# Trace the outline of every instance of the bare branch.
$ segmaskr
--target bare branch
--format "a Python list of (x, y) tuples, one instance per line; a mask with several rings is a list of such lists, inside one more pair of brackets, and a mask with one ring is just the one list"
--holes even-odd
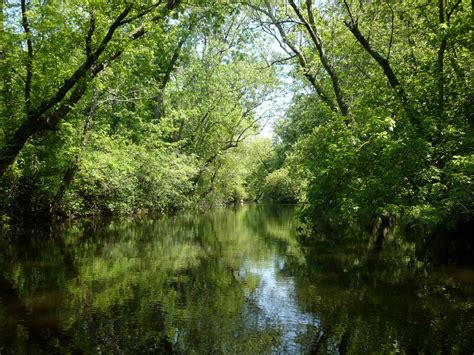
[(344, 4), (351, 20), (351, 22), (355, 25), (357, 24), (358, 20), (353, 17), (355, 16), (353, 16), (349, 6), (347, 2), (347, 0), (344, 0)]
[(266, 66), (261, 68), (262, 69), (266, 69), (273, 66), (273, 65), (278, 64), (282, 64), (294, 59), (295, 57), (296, 59), (296, 55), (289, 55), (291, 56), (280, 59), (277, 59), (270, 62), (269, 62), (265, 59), (266, 64), (267, 64)]

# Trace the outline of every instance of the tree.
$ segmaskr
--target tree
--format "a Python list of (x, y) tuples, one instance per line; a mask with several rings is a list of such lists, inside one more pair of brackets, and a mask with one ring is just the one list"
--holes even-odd
[[(14, 131), (7, 133), (0, 151), (0, 177), (6, 170), (13, 162), (29, 138), (38, 132), (56, 130), (60, 122), (72, 109), (84, 95), (91, 80), (95, 78), (108, 66), (119, 57), (130, 43), (138, 40), (147, 33), (145, 25), (163, 22), (168, 13), (178, 5), (178, 1), (172, 0), (165, 2), (161, 1), (139, 5), (126, 4), (119, 1), (112, 4), (100, 2), (84, 7), (80, 3), (55, 9), (53, 5), (40, 6), (21, 0), (21, 24), (24, 32), (20, 34), (13, 24), (15, 19), (7, 20), (13, 26), (8, 29), (9, 36), (26, 44), (26, 51), (21, 47), (9, 48), (5, 51), (21, 59), (24, 64), (14, 71), (16, 78), (23, 78), (23, 86), (13, 88), (15, 94), (22, 91), (21, 99), (14, 103), (5, 107), (6, 117), (18, 117), (18, 124)], [(50, 21), (55, 21), (53, 26), (60, 26), (60, 31), (52, 32)], [(68, 17), (75, 13), (74, 24)], [(64, 56), (60, 58), (51, 57), (52, 53)], [(31, 17), (39, 20), (31, 23)]]
[[(378, 216), (392, 215), (435, 228), (448, 229), (472, 219), (472, 203), (466, 201), (464, 193), (472, 193), (472, 180), (469, 176), (472, 164), (472, 126), (467, 108), (472, 92), (463, 67), (470, 64), (468, 40), (461, 31), (468, 22), (469, 7), (461, 1), (432, 3), (413, 1), (401, 3), (383, 2), (348, 1), (319, 3), (316, 12), (321, 14), (317, 29), (322, 36), (333, 65), (345, 88), (345, 98), (350, 97), (351, 124), (349, 129), (341, 124), (340, 118), (323, 109), (323, 99), (316, 105), (307, 103), (312, 99), (303, 93), (295, 96), (293, 105), (277, 130), (281, 140), (278, 150), (289, 157), (286, 164), (292, 166), (295, 177), (306, 181), (304, 216), (315, 225), (331, 224), (336, 225), (352, 219), (371, 221)], [(275, 16), (270, 22), (286, 36), (293, 33), (292, 43), (299, 43), (298, 52), (308, 57), (314, 43), (295, 30), (300, 29), (306, 36), (312, 23), (310, 17), (311, 2), (289, 1), (290, 6), (298, 19), (288, 19), (289, 24)], [(267, 17), (273, 13), (285, 14), (286, 10), (281, 2), (267, 2)], [(461, 57), (468, 62), (460, 64)]]

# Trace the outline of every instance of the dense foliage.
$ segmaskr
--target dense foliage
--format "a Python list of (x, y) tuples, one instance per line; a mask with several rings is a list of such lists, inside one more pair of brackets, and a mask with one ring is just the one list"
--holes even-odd
[[(118, 214), (167, 210), (247, 199), (303, 203), (302, 217), (313, 226), (336, 225), (355, 220), (371, 222), (382, 214), (400, 218), (412, 225), (451, 228), (473, 221), (474, 169), (472, 122), (472, 6), (466, 1), (317, 1), (272, 0), (228, 2), (191, 0), (146, 1), (135, 4), (119, 1), (64, 1), (61, 5), (23, 0), (2, 2), (0, 156), (0, 193), (2, 213), (11, 216)], [(274, 141), (253, 138), (269, 118), (278, 114)], [(292, 100), (285, 113), (276, 107), (276, 95), (290, 92)]]
[[(3, 213), (16, 217), (27, 216), (109, 214), (125, 214), (148, 211), (167, 211), (202, 204), (219, 203), (254, 197), (247, 182), (257, 162), (247, 151), (255, 144), (269, 148), (269, 143), (250, 142), (269, 115), (257, 109), (272, 97), (277, 84), (274, 69), (265, 62), (265, 52), (256, 50), (260, 37), (249, 29), (248, 20), (236, 7), (207, 1), (164, 1), (133, 4), (121, 1), (66, 2), (59, 6), (23, 0), (18, 2), (2, 2), (2, 91), (0, 131), (0, 193)], [(240, 155), (232, 152), (239, 148)]]
[(277, 125), (278, 144), (277, 151), (294, 179), (304, 181), (301, 198), (305, 203), (302, 214), (306, 220), (316, 226), (344, 224), (352, 220), (372, 221), (383, 214), (399, 217), (411, 225), (449, 229), (473, 220), (474, 168), (472, 117), (472, 38), (470, 34), (471, 4), (461, 1), (442, 1), (364, 2), (343, 0), (334, 2), (291, 1), (250, 3), (255, 18), (281, 45), (292, 61), (293, 73), (296, 89), (291, 107)]

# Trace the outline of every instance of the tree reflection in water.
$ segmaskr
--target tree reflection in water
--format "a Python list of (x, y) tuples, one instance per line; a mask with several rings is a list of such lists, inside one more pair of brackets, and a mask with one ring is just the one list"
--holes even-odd
[(430, 266), (417, 258), (414, 245), (399, 238), (387, 241), (378, 253), (363, 234), (356, 232), (334, 236), (322, 235), (310, 243), (298, 243), (294, 210), (291, 206), (262, 206), (254, 205), (219, 210), (203, 214), (187, 214), (153, 220), (77, 224), (64, 229), (27, 230), (6, 236), (0, 242), (0, 353), (44, 352), (209, 353), (263, 353), (282, 352), (293, 353), (398, 352), (465, 352), (474, 348), (473, 273), (470, 269), (438, 268)]

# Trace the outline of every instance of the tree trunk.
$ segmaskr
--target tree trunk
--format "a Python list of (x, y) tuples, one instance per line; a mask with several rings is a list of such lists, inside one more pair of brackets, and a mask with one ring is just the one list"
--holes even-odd
[(7, 169), (14, 161), (16, 157), (25, 144), (29, 137), (35, 133), (39, 131), (41, 126), (36, 122), (30, 119), (26, 119), (16, 131), (12, 137), (5, 142), (3, 147), (0, 150), (0, 178), (4, 174)]
[(443, 27), (446, 25), (445, 20), (445, 0), (439, 0), (439, 21), (441, 36), (441, 40), (437, 55), (437, 72), (438, 94), (438, 108), (441, 115), (443, 115), (444, 111), (445, 80), (444, 75), (444, 57), (447, 46), (447, 30)]
[(64, 175), (60, 186), (55, 196), (50, 204), (48, 213), (50, 217), (54, 216), (61, 201), (65, 193), (71, 184), (76, 174), (80, 164), (81, 158), (82, 149), (87, 145), (88, 139), (88, 133), (92, 127), (93, 119), (95, 113), (98, 105), (98, 100), (96, 95), (93, 100), (90, 110), (83, 129), (83, 132), (80, 146), (79, 151), (75, 157), (71, 165), (66, 171)]
[[(10, 65), (9, 61), (7, 48), (3, 47), (3, 43), (0, 48), (0, 61), (2, 64), (0, 68), (0, 78), (3, 82), (3, 87), (2, 94), (4, 102), (4, 110), (3, 117), (8, 117), (10, 112), (12, 112), (13, 105), (12, 96), (12, 79), (10, 73)], [(4, 34), (4, 19), (3, 15), (4, 7), (4, 0), (0, 0), (0, 32)]]
[(348, 353), (350, 342), (350, 335), (347, 329), (346, 329), (341, 338), (341, 340), (338, 346), (339, 354), (344, 355)]
[(380, 217), (380, 219), (381, 223), (377, 231), (377, 235), (375, 243), (375, 249), (380, 250), (389, 233), (392, 222), (390, 215), (386, 210)]
[(161, 118), (163, 110), (164, 91), (170, 79), (172, 71), (175, 67), (180, 55), (181, 50), (187, 39), (189, 35), (188, 31), (181, 39), (178, 44), (174, 51), (173, 55), (166, 69), (164, 77), (159, 81), (159, 88), (156, 105), (153, 112), (155, 120), (159, 121)]

